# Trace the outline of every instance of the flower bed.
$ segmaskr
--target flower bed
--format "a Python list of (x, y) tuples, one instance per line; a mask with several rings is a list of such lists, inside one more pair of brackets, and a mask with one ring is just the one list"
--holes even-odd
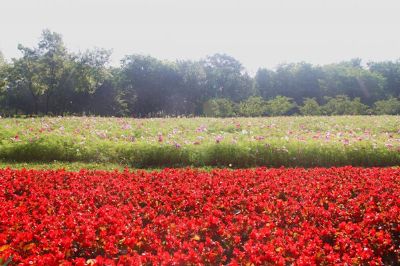
[(400, 169), (340, 167), (342, 168), (284, 169), (213, 170), (209, 172), (192, 169), (165, 169), (159, 172), (131, 172), (83, 171), (77, 172), (0, 169), (0, 260), (23, 265), (155, 265), (208, 264), (255, 265), (271, 263), (281, 265), (382, 264), (396, 264), (400, 258)]
[(0, 163), (26, 163), (31, 162), (42, 163), (65, 162), (98, 163), (112, 163), (135, 168), (192, 167), (224, 167), (237, 168), (266, 167), (335, 167), (349, 165), (367, 167), (384, 167), (400, 165), (400, 129), (398, 116), (353, 116), (307, 117), (229, 118), (180, 118), (146, 119), (86, 117), (72, 117), (16, 119), (0, 119)]

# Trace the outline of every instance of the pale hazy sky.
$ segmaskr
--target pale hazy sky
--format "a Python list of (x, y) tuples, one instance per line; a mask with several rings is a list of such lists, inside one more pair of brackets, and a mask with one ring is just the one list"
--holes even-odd
[(51, 0), (0, 0), (0, 49), (7, 58), (18, 57), (17, 43), (32, 46), (36, 45), (42, 30), (46, 28), (62, 34), (66, 45), (72, 51), (84, 50), (88, 48), (99, 47), (113, 50), (113, 62), (116, 66), (124, 55), (136, 53), (147, 54), (163, 59), (199, 59), (209, 54), (220, 52), (229, 54), (240, 60), (249, 71), (254, 73), (259, 66), (274, 68), (278, 63), (305, 61), (317, 64), (323, 64), (360, 57), (366, 60), (392, 60), (400, 58), (400, 0), (275, 0), (271, 1), (241, 0)]

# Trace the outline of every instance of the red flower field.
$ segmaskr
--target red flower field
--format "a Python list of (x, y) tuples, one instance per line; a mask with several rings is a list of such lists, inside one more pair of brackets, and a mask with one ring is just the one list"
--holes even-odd
[(258, 265), (262, 264), (295, 265), (396, 265), (400, 259), (400, 169), (384, 168), (343, 168), (283, 169), (214, 170), (210, 172), (192, 169), (179, 170), (167, 169), (160, 172), (135, 171), (131, 172), (82, 171), (78, 172), (0, 169), (0, 262), (15, 265), (202, 265)]

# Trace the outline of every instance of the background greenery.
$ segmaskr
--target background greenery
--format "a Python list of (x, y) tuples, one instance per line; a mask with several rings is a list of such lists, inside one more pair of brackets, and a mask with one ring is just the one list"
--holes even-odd
[(22, 56), (7, 63), (0, 54), (0, 112), (1, 116), (28, 115), (87, 115), (143, 117), (188, 116), (214, 116), (221, 117), (244, 116), (274, 116), (300, 114), (309, 115), (400, 114), (400, 61), (368, 62), (364, 63), (359, 59), (328, 65), (313, 65), (305, 62), (282, 64), (273, 69), (260, 68), (254, 76), (249, 75), (240, 62), (233, 57), (223, 54), (212, 55), (198, 61), (164, 61), (153, 57), (136, 54), (124, 56), (119, 67), (109, 67), (110, 51), (101, 49), (89, 50), (78, 54), (72, 53), (65, 47), (61, 35), (45, 29), (36, 47), (18, 46)]

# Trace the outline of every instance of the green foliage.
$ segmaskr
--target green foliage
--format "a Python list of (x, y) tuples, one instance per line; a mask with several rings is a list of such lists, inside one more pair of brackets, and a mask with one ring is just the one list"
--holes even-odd
[(4, 67), (5, 67), (5, 66), (7, 63), (4, 57), (2, 52), (0, 50), (0, 69)]
[[(397, 112), (394, 100), (389, 102), (381, 101), (391, 97), (400, 98), (400, 61), (369, 62), (365, 67), (359, 58), (334, 64), (319, 66), (303, 62), (278, 65), (274, 70), (263, 68), (258, 69), (255, 76), (251, 77), (241, 63), (231, 56), (218, 53), (197, 61), (184, 60), (178, 61), (160, 60), (151, 56), (135, 54), (124, 57), (119, 67), (109, 68), (110, 51), (102, 49), (95, 49), (76, 54), (67, 49), (60, 34), (44, 29), (37, 45), (33, 47), (18, 46), (22, 56), (7, 64), (0, 52), (0, 116), (27, 115), (89, 115), (149, 117), (182, 116), (258, 116), (265, 115), (274, 116), (295, 114), (297, 105), (301, 114), (308, 115), (370, 114), (367, 106), (380, 114)], [(225, 99), (218, 103), (213, 99)], [(317, 106), (327, 102), (326, 106)]]
[(360, 115), (367, 114), (368, 108), (368, 106), (363, 104), (360, 102), (360, 98), (356, 98), (352, 100), (350, 100), (348, 96), (344, 95), (339, 95), (333, 98), (329, 97), (324, 97), (327, 101), (327, 103), (322, 107), (324, 114), (331, 115)]
[(121, 171), (130, 166), (122, 163), (102, 163), (80, 162), (70, 162), (62, 161), (42, 162), (0, 162), (0, 168), (27, 169), (64, 169), (70, 171), (78, 171), (82, 169), (95, 170), (107, 170), (111, 171), (116, 169)]
[(260, 95), (265, 99), (277, 96), (275, 90), (276, 84), (275, 80), (276, 80), (274, 71), (262, 68), (259, 68), (257, 72), (254, 79), (255, 81), (255, 86), (256, 92)]
[(214, 117), (230, 117), (235, 116), (235, 104), (231, 101), (229, 99), (219, 98), (209, 99), (205, 104), (204, 102), (203, 111), (205, 115), (205, 116)]
[[(221, 167), (286, 166), (291, 167), (302, 166), (306, 167), (350, 165), (367, 166), (391, 166), (400, 164), (400, 146), (390, 140), (400, 138), (398, 130), (398, 117), (390, 116), (366, 116), (300, 117), (243, 118), (139, 119), (115, 118), (58, 118), (0, 119), (0, 165), (15, 164), (22, 166), (28, 162), (38, 165), (44, 162), (60, 166), (67, 162), (84, 163), (94, 166), (99, 165), (106, 168), (117, 165), (142, 168), (153, 167), (216, 166)], [(163, 136), (160, 142), (159, 135)]]
[(396, 98), (392, 97), (388, 98), (390, 99), (378, 101), (374, 103), (374, 112), (379, 115), (385, 115), (383, 114), (392, 115), (396, 115), (400, 114), (400, 101)]
[(6, 266), (10, 265), (11, 261), (12, 263), (13, 255), (12, 255), (6, 260), (4, 262), (2, 258), (0, 258), (0, 265), (2, 266)]
[(299, 106), (299, 110), (302, 115), (310, 116), (311, 115), (321, 115), (322, 113), (321, 107), (318, 103), (315, 98), (307, 98), (303, 101), (303, 105), (301, 106)]
[(110, 59), (111, 51), (97, 48), (96, 49), (87, 51), (77, 56), (74, 68), (74, 73), (76, 76), (75, 86), (77, 91), (82, 92), (86, 91), (90, 93), (94, 93), (105, 81), (110, 79), (111, 75), (110, 71), (106, 67)]
[(87, 111), (91, 97), (95, 92), (110, 76), (105, 66), (109, 60), (110, 52), (104, 50), (98, 49), (77, 55), (68, 52), (62, 40), (62, 36), (48, 30), (44, 30), (37, 47), (29, 48), (19, 44), (18, 49), (22, 52), (22, 57), (18, 59), (13, 59), (13, 62), (6, 72), (7, 86), (3, 93), (5, 100), (4, 111), (11, 113), (14, 109), (16, 113), (21, 112), (29, 114), (49, 113), (58, 114), (63, 114), (66, 112), (82, 112)]
[(3, 90), (6, 85), (6, 74), (7, 68), (8, 66), (6, 61), (4, 57), (3, 56), (2, 52), (0, 50), (0, 103), (3, 95)]
[(380, 99), (384, 96), (385, 78), (379, 73), (369, 71), (366, 69), (362, 68), (360, 59), (354, 59), (348, 62), (344, 62), (337, 64), (331, 64), (323, 67), (324, 74), (322, 78), (319, 80), (320, 86), (326, 97), (334, 97), (338, 95), (345, 95), (351, 98), (359, 98), (363, 103), (371, 105), (375, 101)]
[(273, 116), (281, 116), (286, 115), (296, 107), (296, 103), (293, 103), (292, 99), (287, 97), (278, 95), (278, 96), (273, 99), (267, 101), (266, 104), (266, 111), (268, 115)]
[(167, 97), (175, 94), (174, 91), (174, 85), (179, 82), (179, 77), (177, 68), (175, 64), (168, 62), (164, 62), (149, 56), (135, 55), (131, 55), (124, 58), (122, 66), (120, 82), (118, 86), (120, 87), (123, 93), (123, 99), (126, 101), (129, 113), (134, 113), (140, 117), (147, 116), (158, 116), (163, 115), (165, 106), (169, 103), (180, 104), (177, 100), (173, 101)]
[(381, 76), (385, 79), (385, 83), (384, 90), (386, 95), (394, 97), (400, 97), (400, 61), (399, 59), (395, 61), (372, 62), (368, 62), (368, 69), (373, 73), (375, 73)]
[(256, 117), (263, 116), (266, 110), (266, 104), (262, 97), (255, 96), (251, 96), (253, 97), (249, 97), (246, 101), (240, 103), (239, 106), (239, 113), (241, 116), (250, 117)]
[(206, 71), (204, 67), (200, 62), (184, 61), (177, 61), (177, 69), (178, 73), (181, 78), (181, 82), (173, 95), (170, 96), (169, 103), (167, 106), (166, 111), (170, 113), (189, 115), (193, 115), (193, 114), (198, 116), (202, 114), (203, 103), (210, 97), (210, 93), (207, 88), (207, 84), (208, 80)]
[(270, 80), (268, 88), (273, 88), (265, 91), (265, 87), (263, 95), (266, 95), (266, 98), (272, 98), (280, 95), (292, 98), (297, 104), (301, 103), (303, 98), (308, 97), (317, 97), (318, 100), (322, 97), (321, 92), (321, 88), (318, 81), (324, 78), (324, 74), (320, 67), (303, 62), (299, 63), (285, 64), (279, 65), (274, 73), (269, 74)]
[(235, 102), (238, 102), (247, 98), (252, 94), (252, 80), (248, 74), (244, 70), (244, 68), (240, 62), (234, 58), (225, 54), (215, 54), (209, 57), (202, 61), (203, 66), (207, 74), (207, 84), (210, 98), (224, 98), (229, 99)]

